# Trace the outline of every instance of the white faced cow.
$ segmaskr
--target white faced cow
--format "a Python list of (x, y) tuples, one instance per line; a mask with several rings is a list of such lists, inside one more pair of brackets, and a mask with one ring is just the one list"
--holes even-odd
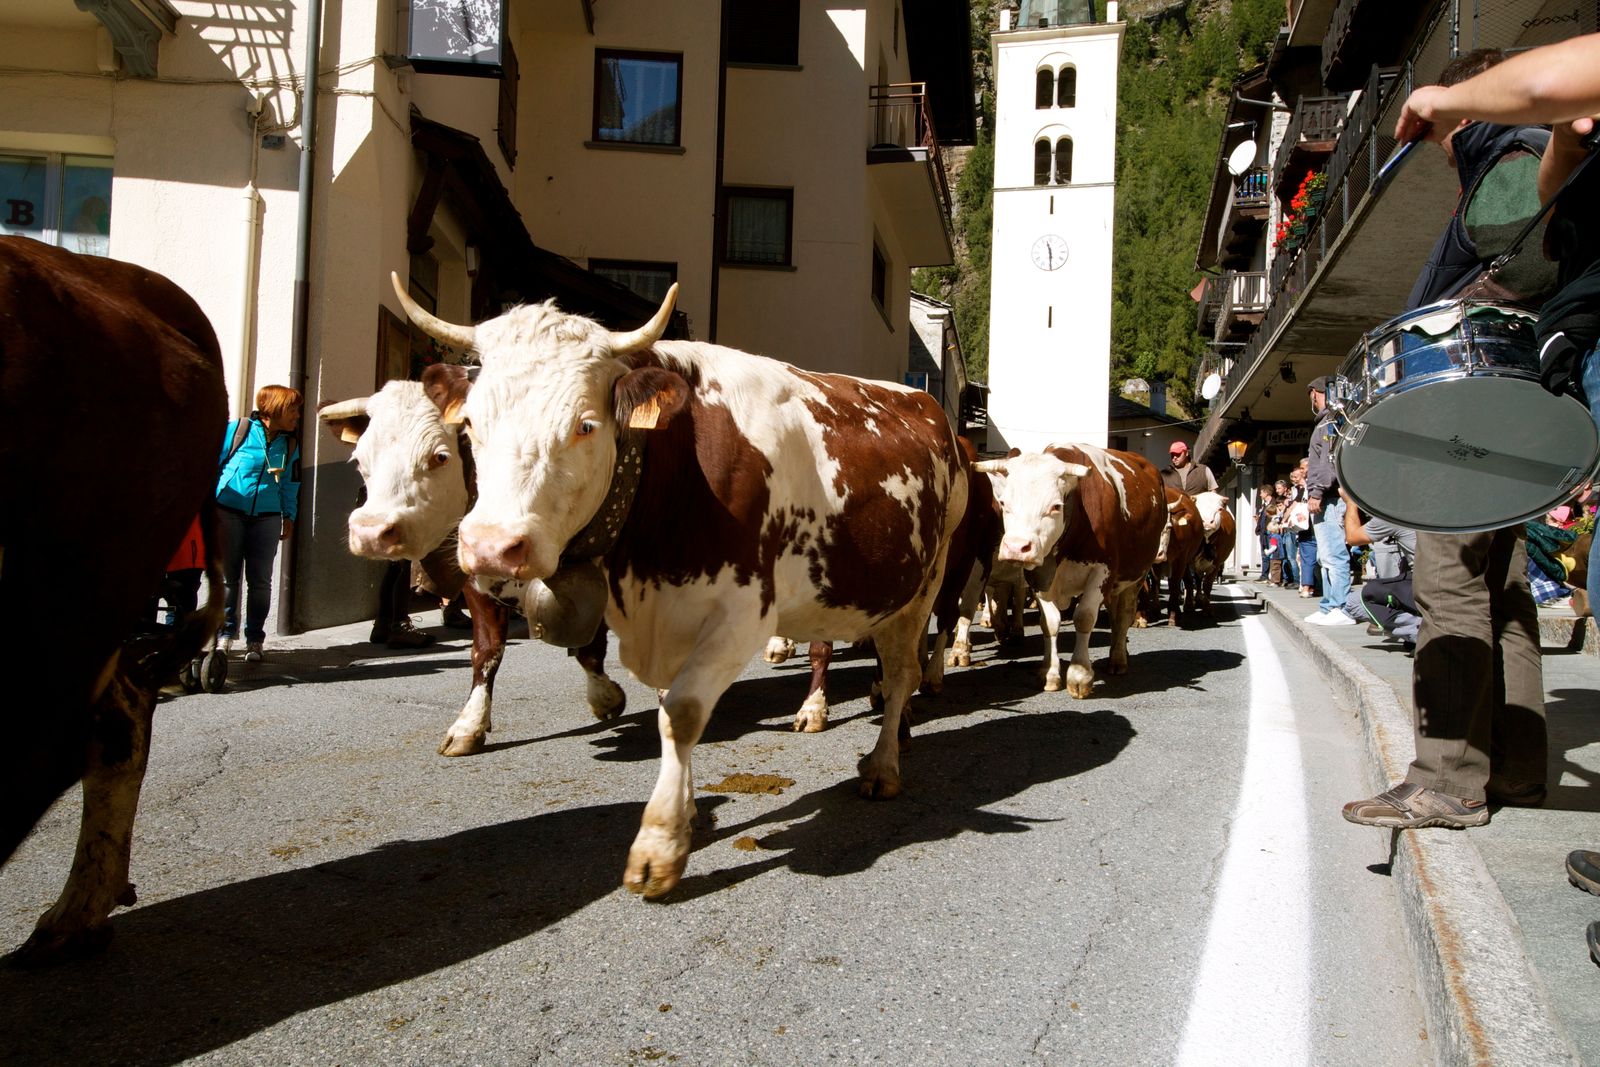
[(431, 335), (477, 351), (483, 369), (465, 404), (466, 423), (478, 465), (479, 498), (460, 526), (460, 563), (480, 581), (543, 579), (598, 558), (605, 575), (605, 618), (618, 637), (620, 661), (645, 684), (664, 691), (659, 719), (664, 759), (628, 859), (624, 881), (629, 890), (659, 897), (678, 883), (687, 862), (694, 805), (689, 756), (720, 696), (775, 633), (805, 641), (874, 639), (882, 661), (886, 704), (876, 747), (859, 765), (863, 795), (887, 798), (900, 792), (897, 735), (901, 711), (920, 677), (918, 653), (954, 528), (966, 505), (966, 471), (939, 403), (923, 391), (809, 371), (711, 344), (659, 340), (676, 298), (675, 286), (650, 324), (618, 334), (547, 304), (520, 307), (475, 327), (452, 326), (418, 308), (395, 281), (411, 319)]
[(1041, 621), (1047, 640), (1044, 668), (1044, 690), (1057, 691), (1062, 687), (1056, 640), (1061, 614), (1076, 602), (1072, 617), (1077, 637), (1067, 676), (1066, 690), (1074, 697), (1088, 697), (1094, 680), (1089, 651), (1090, 635), (1103, 599), (1109, 606), (1113, 635), (1108, 670), (1113, 675), (1127, 672), (1126, 633), (1134, 618), (1138, 586), (1154, 560), (1167, 513), (1158, 471), (1139, 455), (1073, 444), (979, 464), (979, 468), (1004, 476), (995, 483), (1005, 522), (999, 558), (1017, 562), (1037, 574)]
[(1204, 539), (1194, 560), (1193, 569), (1198, 583), (1197, 604), (1200, 611), (1210, 613), (1212, 587), (1233, 550), (1236, 533), (1236, 523), (1223, 495), (1216, 492), (1204, 492), (1194, 498), (1204, 530)]
[[(355, 441), (354, 459), (367, 488), (367, 500), (351, 513), (348, 523), (350, 552), (373, 559), (427, 561), (456, 574), (448, 589), (461, 581), (453, 552), (438, 552), (467, 510), (474, 483), (469, 451), (461, 446), (458, 420), (452, 420), (471, 384), (464, 368), (440, 364), (429, 368), (422, 383), (392, 380), (374, 395), (323, 407), (318, 417), (345, 440)], [(438, 749), (443, 756), (464, 756), (482, 751), (492, 727), (492, 693), (508, 637), (511, 605), (521, 605), (526, 583), (506, 582), (487, 593), (468, 583), (464, 589), (473, 626), (472, 681), (468, 699)], [(626, 705), (623, 690), (603, 672), (607, 635), (603, 626), (588, 645), (573, 651), (586, 673), (587, 700), (594, 717), (605, 720), (619, 716)]]

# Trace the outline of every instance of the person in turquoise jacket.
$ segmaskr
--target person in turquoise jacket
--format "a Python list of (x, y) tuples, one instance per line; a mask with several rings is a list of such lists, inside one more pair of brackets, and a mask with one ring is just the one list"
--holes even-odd
[(248, 585), (244, 627), (247, 662), (262, 659), (266, 619), (270, 606), (272, 569), (279, 541), (291, 538), (297, 514), (300, 454), (297, 432), (303, 408), (302, 393), (286, 386), (268, 385), (257, 391), (256, 406), (249, 419), (230, 422), (224, 438), (216, 491), (227, 606), (221, 635), (225, 650), (231, 650), (239, 635), (239, 609), (241, 578)]

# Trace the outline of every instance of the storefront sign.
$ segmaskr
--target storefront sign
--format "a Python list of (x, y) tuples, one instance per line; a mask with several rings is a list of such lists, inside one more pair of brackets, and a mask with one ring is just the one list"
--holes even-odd
[(409, 34), (407, 58), (413, 68), (422, 73), (501, 77), (506, 29), (506, 12), (504, 0), (407, 0), (407, 23)]
[(1278, 429), (1266, 431), (1265, 442), (1267, 448), (1284, 446), (1303, 445), (1309, 444), (1311, 431), (1310, 427)]

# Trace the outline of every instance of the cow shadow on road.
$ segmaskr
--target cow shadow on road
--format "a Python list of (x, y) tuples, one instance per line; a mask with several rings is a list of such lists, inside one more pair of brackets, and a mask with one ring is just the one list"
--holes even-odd
[[(103, 956), (41, 971), (0, 970), (0, 1057), (8, 1062), (170, 1064), (212, 1052), (297, 1015), (448, 968), (528, 937), (614, 892), (641, 809), (632, 803), (576, 807), (421, 841), (397, 841), (351, 857), (229, 884), (134, 908), (115, 919), (116, 938)], [(778, 866), (812, 875), (839, 876), (864, 871), (890, 852), (967, 833), (1021, 833), (1046, 820), (987, 809), (1036, 785), (1083, 773), (1112, 761), (1135, 735), (1126, 718), (1104, 709), (1089, 713), (1008, 714), (966, 728), (931, 731), (903, 762), (908, 792), (890, 804), (857, 798), (853, 778), (797, 798), (777, 811), (715, 831), (717, 835), (762, 834), (761, 846), (783, 856), (689, 879), (669, 897), (658, 921), (672, 923), (671, 906)], [(702, 816), (732, 802), (720, 797), (700, 797)], [(710, 865), (702, 855), (689, 869)]]
[(738, 823), (719, 816), (712, 842), (747, 838), (764, 858), (729, 869), (696, 875), (696, 862), (691, 859), (690, 874), (670, 896), (675, 901), (707, 894), (778, 868), (816, 876), (837, 877), (863, 872), (894, 851), (954, 838), (965, 833), (999, 834), (1028, 833), (1035, 825), (1058, 821), (991, 809), (1036, 785), (1068, 779), (1111, 763), (1137, 734), (1128, 719), (1106, 708), (1092, 711), (1012, 712), (967, 726), (927, 732), (900, 760), (905, 792), (892, 803), (863, 802), (853, 779), (801, 795), (783, 807)]

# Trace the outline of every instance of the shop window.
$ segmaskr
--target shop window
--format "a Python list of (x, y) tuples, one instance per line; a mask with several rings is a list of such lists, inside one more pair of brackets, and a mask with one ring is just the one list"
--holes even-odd
[(108, 157), (55, 153), (0, 152), (0, 234), (30, 237), (77, 253), (102, 256), (108, 255), (112, 194), (113, 160)]

